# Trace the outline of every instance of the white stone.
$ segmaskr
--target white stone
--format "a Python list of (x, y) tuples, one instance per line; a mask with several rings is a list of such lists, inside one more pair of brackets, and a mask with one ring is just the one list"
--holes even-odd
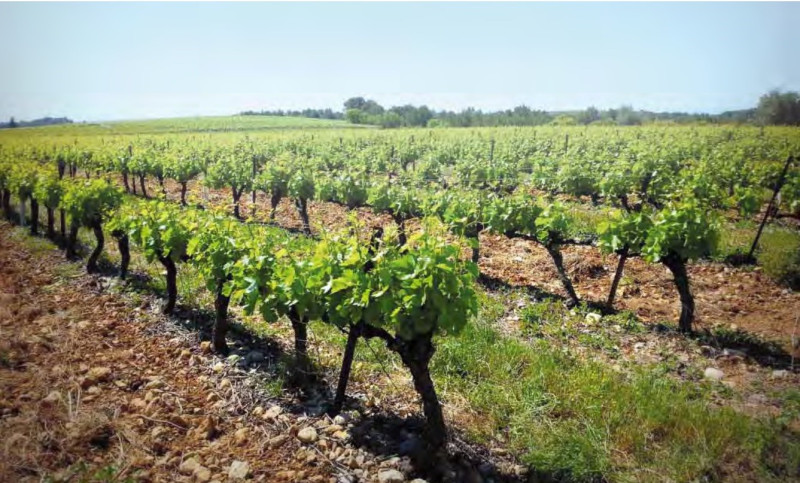
[(247, 462), (237, 460), (232, 462), (228, 472), (228, 477), (233, 480), (242, 480), (246, 479), (250, 471), (249, 466)]
[(380, 483), (401, 483), (405, 482), (405, 477), (402, 473), (397, 470), (392, 469), (381, 471), (378, 475), (378, 479)]
[(307, 427), (302, 429), (298, 432), (297, 436), (300, 441), (304, 443), (312, 443), (318, 439), (317, 431), (312, 427)]
[(724, 374), (721, 370), (714, 368), (710, 367), (705, 369), (704, 374), (704, 378), (711, 380), (718, 381), (723, 380)]
[(603, 317), (599, 314), (595, 313), (590, 313), (585, 316), (585, 321), (590, 324), (594, 324), (600, 322), (602, 318)]

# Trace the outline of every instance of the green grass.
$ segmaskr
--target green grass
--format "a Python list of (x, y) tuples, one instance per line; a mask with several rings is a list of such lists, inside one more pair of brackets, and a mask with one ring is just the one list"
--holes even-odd
[[(665, 375), (656, 367), (636, 366), (629, 372), (618, 372), (605, 363), (578, 358), (558, 345), (542, 339), (528, 343), (502, 335), (492, 328), (492, 316), (485, 312), (461, 336), (440, 341), (434, 362), (434, 374), (438, 385), (465, 398), (481, 418), (482, 424), (469, 430), (473, 437), (483, 441), (495, 441), (514, 450), (523, 460), (541, 471), (571, 480), (607, 479), (614, 481), (692, 481), (736, 476), (740, 468), (748, 468), (749, 478), (768, 479), (772, 477), (765, 458), (778, 433), (775, 422), (756, 420), (727, 408), (715, 408), (707, 386), (681, 382)], [(783, 461), (796, 478), (800, 459)], [(790, 445), (795, 456), (800, 445), (795, 436)], [(482, 305), (494, 303), (487, 298)]]
[[(764, 272), (778, 282), (796, 289), (800, 288), (800, 233), (796, 230), (768, 224), (763, 231), (756, 254), (757, 264), (762, 267)], [(715, 259), (722, 260), (732, 255), (748, 253), (755, 236), (758, 226), (754, 221), (742, 221), (737, 223), (727, 223), (722, 227), (720, 241)]]

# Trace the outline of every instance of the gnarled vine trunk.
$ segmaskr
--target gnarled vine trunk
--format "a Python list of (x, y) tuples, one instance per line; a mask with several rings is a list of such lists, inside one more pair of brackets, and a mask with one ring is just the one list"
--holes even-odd
[(579, 299), (571, 282), (566, 272), (563, 262), (563, 257), (558, 244), (546, 244), (545, 247), (548, 253), (553, 260), (560, 280), (568, 295), (568, 304), (571, 306), (577, 306), (579, 303)]
[(60, 230), (62, 238), (66, 238), (66, 214), (64, 209), (59, 209)]
[(69, 259), (74, 259), (77, 255), (77, 239), (79, 228), (78, 223), (73, 220), (70, 224), (70, 228), (69, 233), (67, 236), (66, 245), (66, 257)]
[(674, 283), (679, 294), (681, 305), (681, 312), (679, 320), (679, 331), (686, 333), (691, 333), (694, 314), (694, 301), (690, 286), (685, 260), (674, 254), (670, 254), (662, 259), (662, 263), (672, 272), (674, 279)]
[(167, 302), (163, 310), (163, 314), (171, 314), (173, 311), (176, 303), (177, 293), (177, 286), (176, 281), (177, 271), (175, 262), (168, 256), (166, 257), (159, 255), (159, 260), (165, 268), (167, 273), (166, 276)]
[(101, 223), (99, 219), (93, 220), (90, 226), (92, 229), (97, 241), (97, 245), (89, 257), (87, 263), (87, 273), (96, 273), (98, 270), (97, 262), (104, 246), (104, 236)]
[(124, 171), (120, 174), (122, 174), (122, 178), (125, 191), (129, 193), (131, 191), (130, 188), (128, 176), (128, 171)]
[(142, 195), (143, 197), (148, 198), (148, 196), (145, 185), (145, 181), (146, 175), (144, 174), (140, 174), (139, 177)]
[(241, 197), (242, 189), (238, 190), (234, 187), (232, 188), (233, 208), (233, 214), (236, 219), (241, 219), (239, 201)]
[(300, 366), (303, 371), (309, 367), (309, 361), (307, 351), (307, 342), (308, 338), (307, 329), (307, 321), (302, 317), (292, 308), (288, 315), (294, 334), (295, 355)]
[(612, 283), (606, 303), (607, 309), (612, 309), (619, 283), (621, 279), (623, 272), (625, 263), (628, 257), (629, 252), (627, 247), (620, 252), (620, 256)]
[(272, 194), (270, 199), (271, 207), (270, 217), (270, 221), (274, 221), (276, 213), (277, 208), (282, 198), (282, 194)]
[(117, 230), (112, 235), (117, 238), (118, 248), (121, 257), (120, 270), (120, 278), (124, 280), (127, 276), (128, 269), (130, 261), (130, 252), (128, 235), (124, 231)]
[(398, 227), (398, 241), (401, 246), (405, 246), (407, 242), (406, 225), (406, 219), (399, 215), (393, 213), (392, 216), (394, 220)]
[(2, 192), (2, 207), (7, 217), (11, 218), (11, 204), (10, 202), (11, 194), (10, 190), (4, 189)]
[(215, 321), (212, 333), (212, 344), (215, 352), (226, 355), (229, 351), (226, 341), (226, 336), (228, 328), (227, 312), (230, 299), (229, 296), (224, 295), (223, 290), (226, 280), (219, 280), (217, 284), (215, 303)]
[(398, 344), (397, 351), (403, 362), (410, 370), (415, 388), (422, 400), (423, 410), (426, 420), (424, 435), (425, 441), (433, 451), (443, 448), (447, 440), (447, 431), (441, 406), (430, 374), (429, 363), (435, 351), (431, 338), (432, 333), (424, 336), (420, 336), (410, 341), (404, 341)]
[(185, 206), (187, 205), (186, 201), (187, 183), (188, 182), (182, 182), (180, 183), (181, 187), (181, 205)]
[(311, 233), (310, 224), (307, 209), (307, 200), (305, 199), (298, 198), (295, 200), (297, 209), (302, 221), (304, 233), (309, 234)]
[(39, 203), (35, 198), (31, 197), (30, 201), (31, 211), (31, 217), (30, 234), (35, 236), (38, 235), (39, 219)]
[(405, 340), (391, 335), (383, 329), (364, 324), (361, 335), (367, 338), (376, 337), (382, 339), (389, 349), (397, 353), (411, 373), (415, 388), (422, 400), (423, 410), (426, 420), (426, 424), (423, 436), (428, 447), (427, 455), (433, 461), (440, 450), (444, 448), (447, 441), (447, 431), (442, 411), (429, 370), (429, 363), (435, 351), (432, 339), (432, 333), (419, 335), (411, 340)]
[(46, 206), (47, 218), (47, 235), (50, 239), (55, 238), (56, 233), (55, 230), (55, 213), (53, 208)]
[(158, 181), (164, 197), (166, 200), (167, 194), (166, 189), (164, 183), (164, 178), (163, 174), (161, 175), (157, 175), (157, 179)]

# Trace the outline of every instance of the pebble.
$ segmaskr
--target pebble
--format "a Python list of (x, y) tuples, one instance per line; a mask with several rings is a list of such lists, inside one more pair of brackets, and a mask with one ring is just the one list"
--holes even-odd
[(111, 369), (107, 367), (95, 367), (90, 369), (89, 369), (82, 385), (86, 388), (96, 383), (101, 382), (107, 381), (110, 377), (112, 373)]
[(283, 445), (288, 439), (288, 435), (279, 435), (274, 437), (269, 440), (268, 444), (270, 448), (276, 448)]
[(773, 370), (772, 373), (772, 378), (778, 379), (782, 379), (787, 377), (789, 373), (788, 372), (787, 370)]
[(301, 442), (306, 443), (312, 443), (318, 439), (317, 431), (312, 427), (306, 427), (297, 432), (297, 437)]
[(207, 467), (199, 466), (193, 473), (196, 480), (201, 483), (205, 483), (210, 481), (212, 476), (211, 472)]
[(711, 367), (707, 367), (704, 372), (704, 377), (709, 380), (719, 381), (723, 379), (724, 374), (721, 370)]
[(243, 461), (236, 460), (232, 462), (230, 467), (228, 471), (228, 477), (233, 480), (242, 480), (246, 479), (250, 471), (249, 464)]
[(272, 420), (276, 419), (282, 412), (282, 408), (280, 406), (274, 405), (264, 412), (262, 417), (263, 419)]
[(594, 324), (599, 322), (602, 320), (602, 316), (600, 314), (594, 313), (590, 313), (585, 316), (585, 321), (590, 324)]
[(397, 470), (392, 469), (381, 471), (378, 475), (378, 479), (380, 483), (401, 483), (405, 482), (405, 477), (402, 473)]
[(246, 442), (248, 437), (248, 432), (247, 428), (239, 428), (234, 434), (234, 438), (236, 445), (240, 445)]
[(53, 404), (57, 403), (61, 400), (61, 396), (59, 392), (57, 391), (52, 391), (41, 401), (45, 404)]
[(192, 457), (185, 460), (179, 465), (179, 470), (182, 474), (189, 475), (193, 474), (200, 466), (200, 464), (196, 458)]

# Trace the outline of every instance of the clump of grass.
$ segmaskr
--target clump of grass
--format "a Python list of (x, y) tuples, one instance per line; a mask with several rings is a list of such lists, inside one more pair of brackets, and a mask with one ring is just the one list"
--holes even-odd
[(629, 311), (603, 317), (591, 310), (584, 304), (574, 309), (567, 309), (560, 301), (549, 299), (526, 306), (520, 313), (524, 330), (528, 336), (544, 339), (561, 344), (575, 343), (582, 346), (603, 351), (614, 357), (620, 353), (617, 344), (618, 334), (625, 333), (641, 333), (645, 331), (644, 325)]
[[(442, 339), (432, 364), (437, 384), (463, 397), (482, 419), (482, 424), (469, 428), (470, 435), (478, 440), (511, 448), (537, 471), (551, 477), (568, 480), (640, 481), (645, 480), (690, 481), (725, 478), (731, 476), (754, 480), (780, 479), (788, 475), (798, 476), (797, 440), (779, 440), (784, 437), (775, 423), (754, 419), (731, 409), (714, 407), (710, 390), (705, 386), (675, 380), (654, 367), (638, 366), (627, 373), (618, 372), (603, 362), (578, 358), (547, 339), (525, 342), (499, 334), (484, 317), (480, 317), (458, 337)], [(553, 303), (532, 305), (526, 316), (546, 332), (550, 317), (570, 317)], [(787, 459), (771, 462), (770, 452), (779, 447)]]
[(800, 236), (797, 232), (775, 228), (765, 229), (757, 256), (758, 264), (763, 267), (764, 272), (776, 280), (794, 289), (800, 289)]
[[(757, 264), (762, 267), (765, 273), (775, 280), (794, 289), (800, 288), (800, 235), (794, 230), (768, 224), (762, 235), (755, 255)], [(752, 221), (741, 221), (737, 223), (728, 223), (723, 227), (717, 253), (715, 258), (721, 261), (746, 255), (749, 251), (759, 225)]]

